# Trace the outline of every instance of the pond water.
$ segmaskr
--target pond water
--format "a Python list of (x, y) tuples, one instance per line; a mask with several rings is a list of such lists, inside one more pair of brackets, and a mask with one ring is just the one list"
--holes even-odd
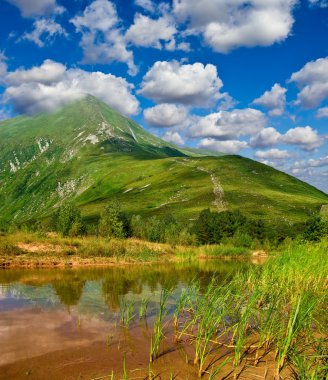
[[(221, 261), (212, 260), (194, 263), (180, 263), (120, 266), (100, 268), (66, 269), (18, 269), (0, 271), (0, 379), (40, 378), (90, 378), (99, 374), (101, 363), (100, 354), (98, 364), (93, 366), (93, 354), (100, 348), (96, 345), (105, 346), (109, 339), (114, 339), (120, 315), (120, 306), (122, 302), (133, 303), (136, 311), (136, 321), (139, 306), (144, 299), (150, 299), (148, 315), (150, 319), (156, 311), (162, 288), (173, 290), (169, 302), (172, 306), (175, 300), (184, 288), (197, 278), (204, 287), (214, 275), (220, 282), (229, 279), (238, 271), (245, 271), (250, 264), (245, 262)], [(86, 354), (90, 364), (86, 367)], [(68, 355), (75, 359), (68, 361)], [(110, 370), (109, 361), (106, 370)], [(89, 376), (83, 377), (84, 372)], [(89, 356), (85, 353), (90, 352)]]

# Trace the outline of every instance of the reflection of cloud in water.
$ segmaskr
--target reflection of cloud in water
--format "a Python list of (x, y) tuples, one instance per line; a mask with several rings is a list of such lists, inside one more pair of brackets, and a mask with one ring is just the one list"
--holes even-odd
[(209, 261), (185, 264), (134, 265), (123, 267), (68, 269), (20, 270), (0, 273), (0, 364), (53, 351), (91, 343), (98, 340), (105, 341), (106, 335), (114, 332), (113, 324), (119, 319), (119, 310), (123, 296), (128, 303), (134, 303), (136, 315), (142, 299), (146, 298), (150, 300), (148, 314), (150, 318), (156, 314), (161, 288), (173, 289), (173, 293), (169, 300), (169, 305), (173, 306), (174, 300), (184, 287), (195, 279), (199, 280), (201, 286), (205, 286), (214, 274), (219, 279), (224, 280), (236, 270), (241, 270), (249, 264), (242, 263)]
[(86, 345), (93, 341), (105, 340), (106, 331), (114, 330), (113, 326), (98, 319), (94, 318), (79, 320), (76, 315), (70, 315), (66, 310), (47, 310), (26, 308), (21, 310), (19, 313), (7, 312), (0, 313), (0, 365), (22, 359), (36, 356), (57, 350), (62, 350), (69, 348)]

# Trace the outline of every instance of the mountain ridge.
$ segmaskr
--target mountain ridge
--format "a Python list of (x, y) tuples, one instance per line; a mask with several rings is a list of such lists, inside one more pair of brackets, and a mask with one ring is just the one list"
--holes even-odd
[(214, 210), (238, 209), (254, 217), (300, 221), (310, 215), (328, 202), (327, 194), (293, 177), (258, 162), (235, 155), (210, 155), (209, 151), (178, 147), (152, 135), (132, 120), (122, 115), (91, 95), (65, 106), (53, 112), (29, 117), (20, 116), (0, 123), (0, 196), (4, 200), (0, 206), (0, 220), (18, 222), (50, 216), (63, 201), (72, 200), (81, 207), (84, 216), (91, 220), (97, 218), (105, 203), (115, 196), (130, 214), (156, 215), (169, 212), (181, 218), (193, 218), (204, 208), (208, 207)]

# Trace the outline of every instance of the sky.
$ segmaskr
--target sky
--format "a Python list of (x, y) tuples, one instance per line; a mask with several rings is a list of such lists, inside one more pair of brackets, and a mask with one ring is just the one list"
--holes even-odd
[(136, 121), (152, 133), (178, 145), (210, 149), (230, 154), (237, 154), (257, 160), (295, 176), (328, 193), (328, 0), (174, 0), (166, 1), (142, 0), (0, 0), (0, 120), (23, 114), (33, 115), (40, 112), (51, 111), (69, 102), (79, 99), (89, 93)]

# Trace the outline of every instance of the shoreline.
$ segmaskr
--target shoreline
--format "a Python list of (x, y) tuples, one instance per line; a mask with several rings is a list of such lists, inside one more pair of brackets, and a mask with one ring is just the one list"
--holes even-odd
[(205, 260), (240, 261), (253, 261), (261, 263), (269, 257), (267, 251), (251, 248), (239, 247), (227, 244), (194, 246), (174, 245), (147, 241), (131, 238), (122, 240), (118, 239), (107, 239), (91, 236), (76, 238), (65, 238), (57, 235), (49, 234), (40, 235), (36, 233), (17, 232), (12, 234), (0, 235), (0, 269), (23, 268), (64, 268), (101, 267), (123, 265), (149, 264)]
[(57, 269), (55, 268), (62, 269), (91, 267), (107, 267), (120, 266), (143, 265), (150, 265), (168, 263), (175, 263), (193, 261), (249, 261), (254, 264), (260, 264), (265, 263), (270, 256), (269, 255), (257, 257), (251, 255), (243, 256), (204, 256), (200, 255), (192, 258), (171, 257), (167, 257), (164, 259), (148, 261), (137, 261), (117, 260), (102, 258), (98, 258), (95, 260), (86, 259), (79, 257), (75, 258), (74, 261), (55, 261), (50, 258), (47, 260), (41, 260), (36, 257), (30, 258), (24, 261), (16, 261), (17, 257), (11, 260), (0, 258), (0, 270), (19, 269), (50, 269), (48, 268)]

